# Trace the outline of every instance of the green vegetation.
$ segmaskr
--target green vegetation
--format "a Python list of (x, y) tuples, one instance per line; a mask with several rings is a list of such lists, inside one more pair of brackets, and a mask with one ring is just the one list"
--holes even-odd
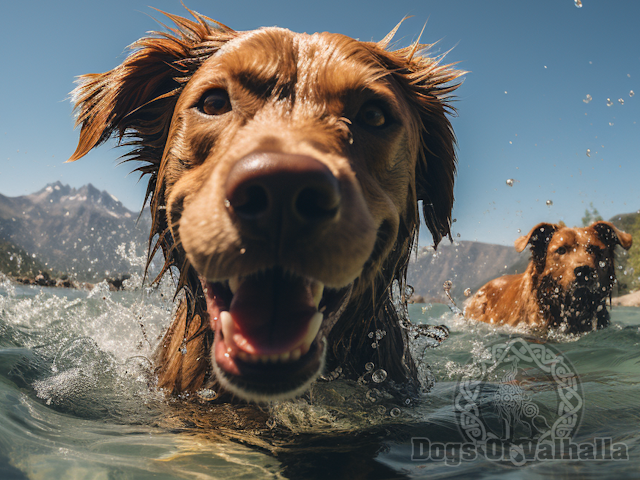
[(629, 251), (625, 251), (619, 246), (616, 260), (617, 276), (619, 287), (619, 294), (625, 294), (640, 288), (640, 213), (632, 213), (630, 214), (617, 215), (610, 220), (616, 227), (632, 235), (633, 239), (633, 244)]
[(590, 204), (591, 211), (588, 207), (585, 211), (585, 215), (582, 218), (582, 226), (587, 227), (594, 222), (603, 220), (598, 211), (593, 205), (592, 201)]
[(22, 249), (6, 241), (0, 241), (0, 272), (15, 277), (32, 277), (41, 272), (45, 272), (50, 273), (46, 267), (41, 262), (34, 258)]

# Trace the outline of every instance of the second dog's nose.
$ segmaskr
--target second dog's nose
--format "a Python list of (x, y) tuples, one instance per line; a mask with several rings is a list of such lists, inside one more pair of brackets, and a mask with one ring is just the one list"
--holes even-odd
[(249, 154), (237, 162), (231, 169), (227, 178), (226, 197), (235, 217), (243, 224), (255, 231), (319, 226), (337, 217), (340, 204), (340, 193), (338, 180), (324, 164), (311, 156), (268, 152)]
[(576, 276), (576, 281), (580, 284), (586, 284), (590, 283), (594, 281), (594, 277), (595, 269), (589, 266), (579, 266), (574, 269), (574, 273)]

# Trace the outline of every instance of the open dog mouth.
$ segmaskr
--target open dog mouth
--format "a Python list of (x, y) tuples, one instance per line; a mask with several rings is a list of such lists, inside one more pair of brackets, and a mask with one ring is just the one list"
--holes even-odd
[(277, 267), (245, 277), (234, 277), (222, 282), (202, 281), (206, 288), (207, 308), (212, 329), (215, 333), (212, 362), (215, 373), (222, 386), (242, 398), (255, 401), (275, 400), (293, 397), (305, 390), (322, 371), (324, 360), (325, 346), (324, 339), (346, 305), (351, 291), (350, 285), (338, 290), (326, 288), (317, 280), (292, 274)]

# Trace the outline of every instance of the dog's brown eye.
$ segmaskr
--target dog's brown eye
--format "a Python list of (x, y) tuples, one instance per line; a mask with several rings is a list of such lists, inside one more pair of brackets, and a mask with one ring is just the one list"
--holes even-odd
[(562, 255), (566, 254), (567, 251), (566, 247), (559, 247), (556, 251), (557, 254)]
[(358, 114), (358, 119), (363, 123), (369, 126), (378, 128), (383, 127), (386, 123), (386, 119), (384, 113), (381, 108), (373, 104), (368, 104), (363, 106)]
[(222, 89), (215, 89), (206, 93), (203, 97), (201, 103), (201, 111), (208, 115), (221, 115), (231, 110), (231, 105), (230, 100), (226, 91)]

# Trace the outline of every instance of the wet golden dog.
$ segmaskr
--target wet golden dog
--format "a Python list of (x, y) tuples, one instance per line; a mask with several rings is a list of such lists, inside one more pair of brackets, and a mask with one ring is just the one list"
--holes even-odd
[[(340, 367), (357, 375), (369, 360), (386, 369), (391, 380), (402, 383), (415, 377), (415, 367), (406, 348), (407, 333), (400, 328), (390, 293), (394, 281), (404, 289), (407, 263), (419, 226), (418, 201), (422, 201), (424, 217), (436, 244), (449, 233), (455, 169), (454, 137), (449, 120), (447, 99), (460, 72), (418, 53), (428, 46), (417, 44), (394, 51), (386, 50), (396, 30), (378, 43), (361, 42), (335, 33), (299, 34), (278, 27), (239, 32), (192, 12), (196, 21), (168, 14), (177, 27), (136, 41), (132, 55), (110, 72), (82, 76), (74, 94), (81, 133), (74, 161), (114, 134), (133, 147), (128, 158), (144, 163), (138, 170), (150, 176), (148, 191), (153, 225), (150, 238), (152, 254), (161, 247), (166, 259), (165, 269), (177, 267), (180, 287), (187, 293), (157, 353), (158, 385), (170, 392), (193, 392), (208, 386), (246, 400), (261, 401), (292, 397), (305, 391), (325, 368)], [(368, 334), (379, 328), (387, 332), (378, 349), (373, 349)]]
[(610, 297), (615, 280), (614, 251), (617, 244), (628, 250), (632, 244), (631, 235), (620, 231), (609, 222), (599, 221), (587, 227), (570, 228), (556, 224), (542, 223), (535, 226), (528, 234), (517, 239), (515, 243), (516, 250), (521, 253), (529, 244), (531, 248), (531, 260), (525, 272), (517, 275), (506, 275), (491, 281), (482, 287), (466, 305), (465, 314), (467, 318), (498, 324), (516, 325), (520, 323), (543, 328), (550, 327), (562, 327), (565, 331), (573, 333), (606, 327), (609, 323), (609, 314), (606, 308), (606, 299)]

